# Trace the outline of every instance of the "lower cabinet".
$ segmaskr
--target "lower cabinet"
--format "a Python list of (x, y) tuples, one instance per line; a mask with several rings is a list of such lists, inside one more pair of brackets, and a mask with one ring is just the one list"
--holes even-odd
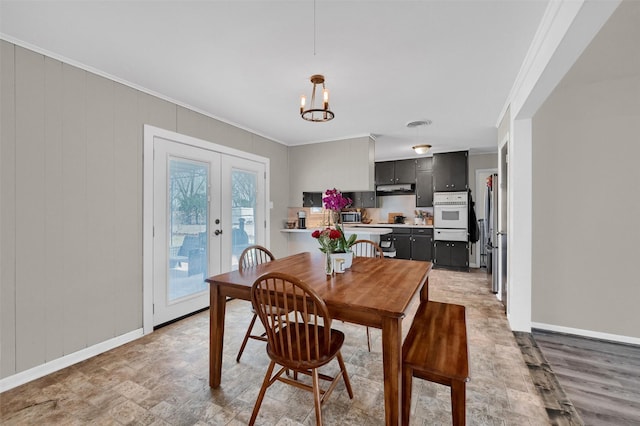
[(395, 228), (392, 234), (393, 243), (396, 250), (396, 258), (403, 259), (411, 259), (411, 228)]
[(427, 261), (431, 261), (433, 257), (433, 252), (432, 248), (433, 240), (433, 228), (394, 228), (393, 233), (381, 237), (381, 240), (392, 241), (396, 251), (396, 258), (401, 259), (407, 259)]
[(469, 265), (468, 258), (468, 242), (436, 241), (435, 241), (434, 244), (434, 265), (443, 267), (462, 268), (467, 269)]
[(428, 261), (432, 261), (433, 257), (432, 253), (433, 253), (432, 244), (433, 246), (432, 236), (420, 235), (412, 235), (411, 240), (411, 259), (415, 260)]

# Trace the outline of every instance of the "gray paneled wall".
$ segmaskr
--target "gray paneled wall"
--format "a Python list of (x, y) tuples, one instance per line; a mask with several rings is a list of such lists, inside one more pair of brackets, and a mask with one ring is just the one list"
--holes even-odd
[(295, 146), (290, 147), (289, 169), (291, 176), (295, 176), (295, 180), (291, 182), (289, 204), (293, 207), (302, 207), (302, 192), (307, 191), (322, 191), (335, 187), (344, 191), (367, 191), (374, 190), (374, 180), (375, 144), (373, 139), (368, 136), (321, 143)]
[(271, 198), (276, 203), (272, 213), (271, 247), (279, 255), (286, 253), (286, 241), (278, 231), (287, 212), (288, 182), (288, 154), (287, 147), (123, 85), (1, 40), (0, 227), (0, 344), (0, 378), (4, 378), (142, 327), (142, 154), (143, 124), (150, 124), (271, 158)]
[(15, 178), (15, 85), (14, 46), (4, 42), (0, 42), (0, 212), (0, 378), (15, 373), (15, 303), (16, 297), (15, 290), (15, 265), (16, 261), (15, 246), (16, 231), (15, 226), (15, 217), (16, 213), (15, 204), (16, 197)]
[(533, 119), (533, 161), (532, 304), (532, 320), (544, 326), (564, 327), (640, 339), (640, 280), (637, 273), (640, 233), (640, 201), (638, 187), (640, 176), (638, 161), (640, 157), (640, 52), (637, 47), (640, 36), (640, 2), (623, 2), (540, 108)]

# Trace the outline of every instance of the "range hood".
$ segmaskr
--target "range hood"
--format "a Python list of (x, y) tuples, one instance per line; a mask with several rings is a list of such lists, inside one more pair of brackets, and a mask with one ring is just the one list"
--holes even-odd
[(415, 193), (415, 184), (393, 184), (391, 185), (378, 185), (376, 188), (376, 194), (380, 196), (389, 195), (410, 195)]

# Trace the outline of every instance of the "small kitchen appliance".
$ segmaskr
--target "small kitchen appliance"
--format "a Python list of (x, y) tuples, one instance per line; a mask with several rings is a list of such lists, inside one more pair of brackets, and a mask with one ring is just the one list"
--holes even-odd
[(406, 217), (405, 216), (397, 215), (398, 216), (394, 216), (394, 224), (404, 224), (405, 222)]
[(306, 212), (304, 211), (298, 211), (298, 228), (301, 229), (306, 229)]
[(355, 211), (350, 211), (348, 212), (341, 212), (341, 217), (342, 223), (361, 223), (362, 221), (362, 216), (361, 212)]

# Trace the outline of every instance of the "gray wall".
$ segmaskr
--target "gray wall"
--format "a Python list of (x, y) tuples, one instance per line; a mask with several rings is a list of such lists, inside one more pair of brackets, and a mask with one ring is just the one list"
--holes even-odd
[(369, 136), (328, 142), (289, 147), (290, 156), (289, 165), (290, 175), (296, 178), (291, 181), (289, 202), (291, 207), (302, 207), (302, 192), (307, 191), (320, 192), (334, 187), (344, 191), (365, 191), (374, 190), (375, 145), (373, 140)]
[[(481, 154), (469, 155), (468, 165), (469, 181), (469, 187), (472, 191), (472, 197), (475, 204), (476, 219), (484, 218), (484, 202), (485, 192), (478, 193), (476, 179), (476, 171), (483, 169), (497, 169), (498, 159), (498, 153), (491, 153), (489, 154)], [(479, 253), (480, 249), (479, 245), (480, 241), (477, 243), (472, 243), (470, 246), (470, 264), (474, 264), (479, 268)]]
[(640, 281), (637, 270), (640, 235), (640, 193), (639, 189), (640, 127), (640, 6), (640, 2), (623, 2), (583, 54), (533, 118), (533, 260), (532, 317), (533, 322), (640, 338)]
[(271, 248), (278, 257), (286, 254), (286, 240), (279, 231), (282, 217), (286, 217), (289, 186), (288, 152), (287, 147), (93, 74), (1, 40), (0, 224), (0, 379), (142, 327), (142, 154), (143, 124), (149, 124), (271, 158), (271, 199), (275, 203), (271, 214)]
[(476, 171), (480, 169), (490, 169), (498, 167), (498, 153), (491, 153), (489, 154), (481, 154), (469, 155), (469, 163), (468, 167), (469, 171), (469, 187), (472, 191), (473, 200), (477, 202), (478, 198), (484, 196), (483, 193), (478, 194), (476, 188)]

